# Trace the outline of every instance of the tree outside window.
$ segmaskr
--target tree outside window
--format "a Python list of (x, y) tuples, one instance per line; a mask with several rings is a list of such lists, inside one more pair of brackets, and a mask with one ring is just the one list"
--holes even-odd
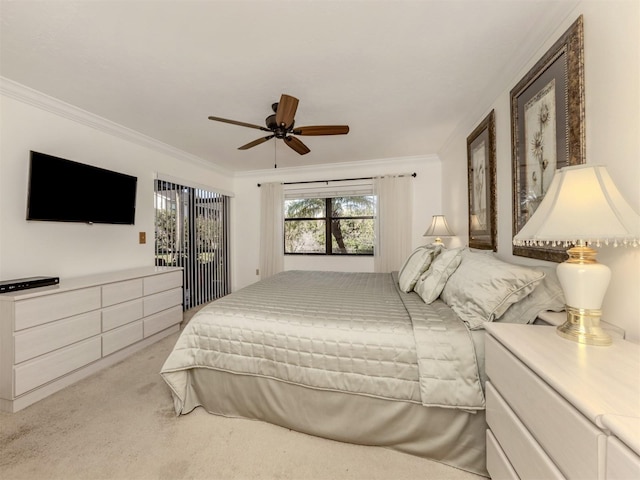
[(291, 199), (285, 200), (284, 210), (285, 226), (285, 244), (284, 249), (285, 254), (360, 255), (373, 255), (375, 198), (371, 195), (325, 198), (313, 198)]

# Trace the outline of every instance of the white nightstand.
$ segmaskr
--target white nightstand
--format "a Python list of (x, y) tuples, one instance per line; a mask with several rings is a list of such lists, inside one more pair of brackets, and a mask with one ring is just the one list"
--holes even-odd
[(615, 337), (610, 347), (588, 346), (569, 341), (556, 334), (555, 327), (492, 323), (486, 325), (487, 421), (487, 467), (492, 478), (511, 478), (640, 479), (640, 346)]

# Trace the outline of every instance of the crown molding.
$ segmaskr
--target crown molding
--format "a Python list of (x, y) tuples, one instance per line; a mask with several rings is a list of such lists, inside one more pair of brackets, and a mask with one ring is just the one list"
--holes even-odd
[(4, 77), (0, 76), (0, 94), (14, 99), (37, 108), (125, 140), (170, 156), (179, 160), (185, 160), (225, 175), (232, 175), (232, 173), (216, 164), (167, 144), (77, 107)]
[(12, 98), (21, 102), (122, 139), (162, 153), (182, 161), (186, 160), (221, 174), (236, 178), (292, 173), (301, 174), (324, 173), (328, 170), (335, 171), (346, 170), (352, 168), (371, 168), (383, 165), (387, 166), (392, 163), (399, 168), (419, 162), (430, 161), (440, 161), (438, 155), (434, 154), (404, 157), (397, 157), (350, 162), (342, 162), (327, 164), (278, 168), (276, 172), (272, 169), (265, 169), (236, 172), (230, 171), (212, 162), (191, 154), (136, 131), (116, 123), (4, 77), (0, 76), (0, 94)]
[(435, 154), (401, 157), (394, 157), (378, 159), (349, 162), (343, 162), (315, 165), (310, 165), (295, 167), (288, 167), (273, 169), (265, 169), (236, 172), (232, 175), (236, 178), (260, 176), (292, 173), (301, 174), (324, 174), (327, 170), (334, 172), (355, 168), (370, 168), (377, 167), (382, 165), (387, 166), (391, 164), (398, 167), (404, 167), (409, 168), (413, 166), (418, 162), (427, 162), (440, 161), (440, 157)]

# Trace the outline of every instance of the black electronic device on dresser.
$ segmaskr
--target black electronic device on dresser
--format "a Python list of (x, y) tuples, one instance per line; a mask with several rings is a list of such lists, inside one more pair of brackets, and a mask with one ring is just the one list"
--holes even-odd
[(0, 293), (7, 293), (15, 291), (59, 284), (59, 277), (53, 277), (38, 276), (34, 277), (30, 277), (4, 281), (0, 281)]

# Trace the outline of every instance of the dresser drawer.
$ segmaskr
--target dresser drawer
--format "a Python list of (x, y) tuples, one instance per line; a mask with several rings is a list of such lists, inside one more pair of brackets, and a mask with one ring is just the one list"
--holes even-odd
[(136, 322), (126, 325), (106, 333), (102, 337), (102, 355), (106, 356), (112, 353), (143, 339), (143, 322), (141, 320)]
[(182, 271), (175, 271), (173, 272), (167, 273), (146, 277), (144, 279), (144, 290), (143, 288), (144, 295), (149, 295), (182, 286), (183, 278)]
[(609, 480), (621, 480), (636, 479), (640, 478), (640, 457), (615, 437), (608, 437), (607, 442), (606, 469), (605, 479)]
[(83, 289), (70, 291), (17, 301), (15, 305), (15, 331), (39, 325), (60, 319), (80, 314), (99, 309), (101, 305), (101, 292), (100, 287), (94, 287)]
[(15, 346), (15, 364), (19, 363), (88, 338), (100, 334), (100, 311), (94, 311), (89, 313), (68, 318), (16, 333), (14, 338)]
[(486, 382), (486, 413), (487, 423), (520, 479), (563, 479), (564, 477), (561, 473), (493, 386), (490, 382)]
[(491, 431), (487, 429), (486, 436), (487, 464), (487, 470), (492, 480), (519, 480), (519, 478)]
[(101, 358), (101, 337), (92, 338), (37, 358), (15, 367), (15, 395), (17, 396), (95, 361)]
[(105, 307), (142, 297), (143, 291), (143, 278), (103, 285), (102, 289), (102, 306)]
[(145, 317), (167, 309), (177, 305), (182, 305), (182, 288), (175, 288), (175, 289), (148, 296), (144, 298), (144, 306), (143, 311)]
[(556, 392), (552, 389), (533, 372), (515, 357), (492, 336), (487, 336), (486, 341), (486, 370), (490, 381), (500, 393), (502, 397), (528, 430), (565, 476), (571, 478), (593, 478), (594, 472), (598, 472), (598, 462), (601, 451), (598, 444), (603, 438), (603, 433), (592, 424)]
[(148, 317), (144, 318), (144, 337), (146, 338), (181, 322), (183, 317), (182, 308), (181, 306), (177, 306)]
[(105, 332), (142, 318), (143, 316), (143, 299), (141, 298), (135, 300), (115, 305), (102, 310), (102, 331)]

